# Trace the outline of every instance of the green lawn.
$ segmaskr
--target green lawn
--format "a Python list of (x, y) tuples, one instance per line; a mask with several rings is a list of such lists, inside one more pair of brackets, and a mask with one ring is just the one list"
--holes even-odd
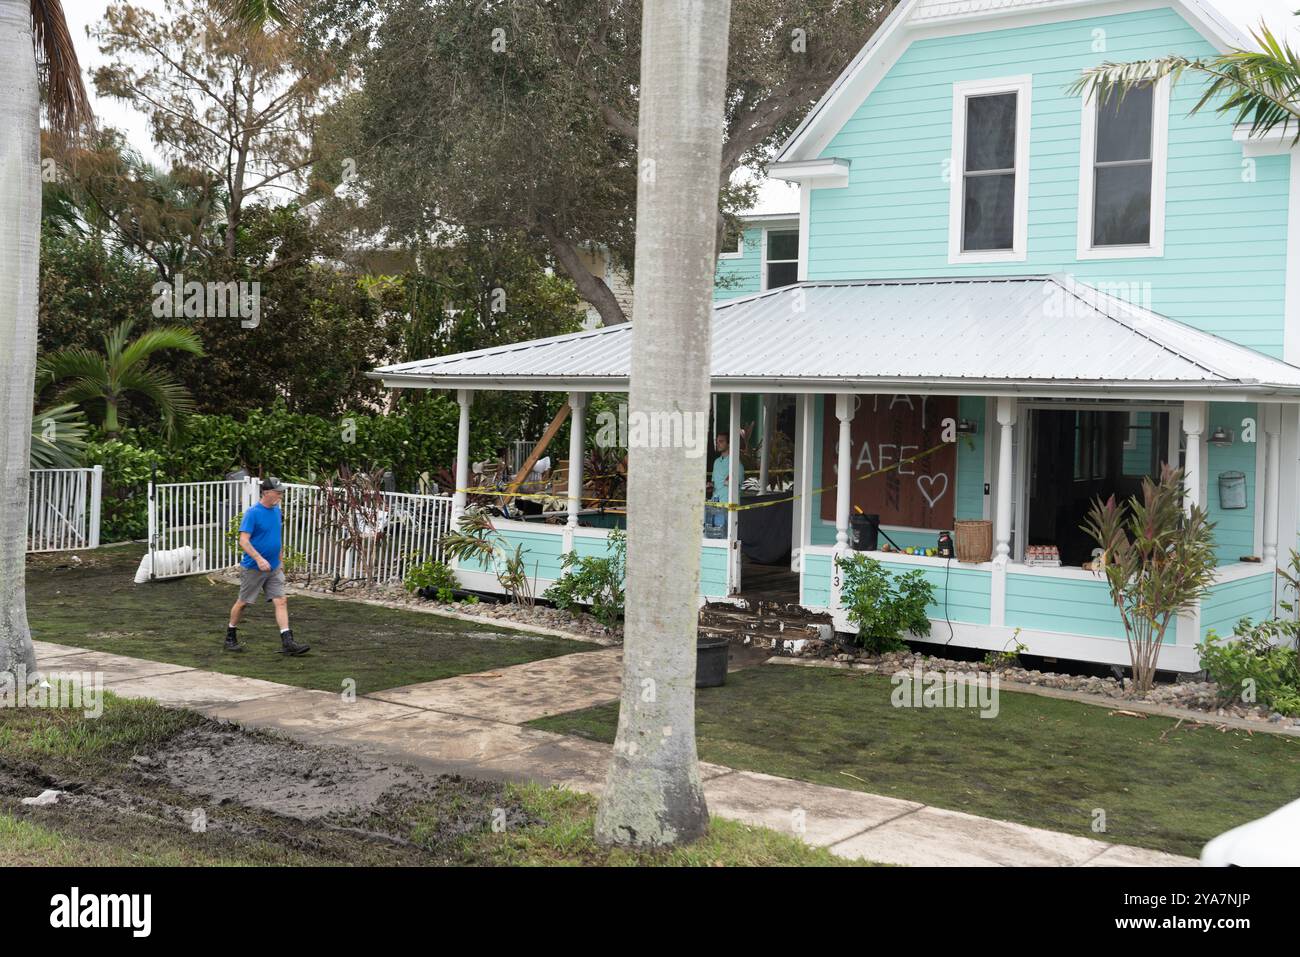
[[(857, 866), (774, 831), (713, 819), (709, 835), (689, 847), (667, 851), (633, 851), (600, 847), (594, 840), (594, 799), (552, 787), (506, 786), (457, 776), (431, 779), (340, 817), (304, 821), (233, 801), (214, 801), (140, 773), (137, 761), (164, 747), (192, 747), (190, 737), (173, 744), (175, 736), (217, 726), (196, 713), (107, 695), (103, 716), (90, 720), (76, 710), (0, 709), (0, 866), (381, 866), (410, 865)], [(334, 753), (257, 732), (224, 730), (288, 750), (310, 749), (310, 759), (329, 778)], [(25, 807), (19, 799), (39, 792), (55, 780), (76, 793), (49, 807)], [(258, 786), (257, 770), (234, 761), (227, 772), (248, 787)], [(197, 831), (191, 826), (196, 805), (210, 812), (206, 828)], [(492, 826), (499, 812), (506, 811), (506, 828)]]
[(289, 658), (278, 653), (279, 637), (270, 605), (263, 602), (246, 610), (239, 633), (248, 650), (241, 654), (226, 653), (221, 646), (236, 590), (233, 585), (212, 584), (205, 575), (137, 585), (132, 578), (143, 550), (140, 546), (124, 546), (79, 553), (79, 566), (66, 554), (31, 557), (27, 571), (28, 612), (35, 639), (280, 682), (306, 688), (338, 691), (345, 679), (354, 679), (359, 694), (593, 649), (590, 643), (540, 636), (426, 614), (338, 600), (289, 597), (291, 621), (297, 639), (313, 647), (307, 656)]
[[(986, 720), (973, 710), (893, 708), (889, 678), (833, 670), (770, 665), (732, 673), (723, 687), (698, 691), (697, 724), (700, 758), (728, 766), (896, 797), (1055, 830), (1195, 856), (1207, 839), (1300, 797), (1300, 739), (1265, 733), (1225, 732), (1161, 718), (1140, 719), (1110, 714), (1108, 709), (1032, 695), (1002, 692), (998, 717)], [(618, 704), (532, 721), (534, 727), (610, 742), (615, 738)], [(1094, 810), (1104, 810), (1107, 831), (1093, 833)]]

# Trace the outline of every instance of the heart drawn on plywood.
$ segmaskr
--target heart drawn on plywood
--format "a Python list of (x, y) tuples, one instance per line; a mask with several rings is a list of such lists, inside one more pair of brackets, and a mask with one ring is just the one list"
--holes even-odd
[(931, 475), (923, 474), (917, 476), (917, 485), (920, 492), (927, 503), (928, 507), (933, 508), (944, 496), (948, 488), (948, 476), (945, 472)]

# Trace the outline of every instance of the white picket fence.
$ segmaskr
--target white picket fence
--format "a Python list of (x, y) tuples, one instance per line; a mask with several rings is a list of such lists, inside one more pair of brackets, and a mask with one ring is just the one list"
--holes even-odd
[(30, 470), (27, 552), (48, 552), (94, 548), (99, 546), (103, 474), (101, 465), (90, 468), (74, 468)]
[[(400, 581), (412, 565), (443, 558), (439, 540), (450, 529), (452, 497), (383, 492), (358, 506), (344, 501), (339, 493), (312, 485), (285, 483), (282, 506), (282, 556), (291, 566), (315, 579)], [(238, 480), (151, 485), (149, 497), (149, 578), (161, 579), (220, 570), (236, 565), (243, 555), (237, 544), (238, 519), (259, 497), (257, 478)]]

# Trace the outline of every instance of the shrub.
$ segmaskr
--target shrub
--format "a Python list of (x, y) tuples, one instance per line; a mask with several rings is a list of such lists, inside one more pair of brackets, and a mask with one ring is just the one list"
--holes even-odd
[(114, 439), (109, 441), (87, 443), (85, 461), (88, 466), (103, 465), (104, 479), (101, 512), (101, 542), (108, 543), (144, 539), (148, 533), (148, 485), (152, 469), (161, 464), (161, 457), (157, 452), (140, 448), (122, 441)]
[(836, 558), (842, 577), (841, 598), (849, 617), (858, 627), (857, 643), (872, 653), (882, 654), (904, 648), (903, 633), (930, 634), (930, 623), (926, 610), (934, 598), (934, 586), (919, 569), (895, 577), (878, 562), (864, 554)]
[(1202, 665), (1209, 677), (1219, 685), (1221, 699), (1263, 704), (1271, 710), (1288, 715), (1300, 715), (1300, 663), (1295, 648), (1280, 644), (1280, 640), (1294, 640), (1297, 623), (1275, 619), (1255, 624), (1248, 618), (1242, 618), (1234, 629), (1234, 640), (1224, 642), (1212, 630), (1198, 647)]
[(438, 602), (450, 602), (454, 600), (454, 592), (459, 589), (460, 585), (453, 570), (443, 562), (432, 560), (409, 567), (404, 578), (404, 587), (411, 592), (419, 592), (427, 589), (436, 596)]
[(1120, 613), (1130, 652), (1134, 689), (1140, 694), (1152, 688), (1165, 635), (1175, 616), (1203, 598), (1214, 578), (1216, 563), (1212, 527), (1205, 510), (1196, 504), (1184, 511), (1183, 473), (1165, 464), (1158, 483), (1144, 476), (1141, 494), (1119, 504), (1113, 494), (1106, 502), (1096, 499), (1082, 528), (1101, 547), (1100, 565), (1113, 603)]
[(626, 564), (626, 533), (616, 528), (608, 534), (607, 555), (603, 557), (581, 556), (571, 551), (563, 557), (564, 574), (546, 590), (543, 597), (562, 610), (571, 610), (577, 607), (588, 607), (593, 616), (604, 626), (611, 629), (622, 619), (624, 611)]
[(455, 560), (477, 563), (494, 573), (499, 583), (515, 604), (531, 607), (534, 603), (533, 586), (528, 576), (524, 548), (517, 544), (512, 551), (507, 541), (492, 524), (490, 515), (482, 508), (470, 507), (460, 516), (457, 528), (445, 534), (441, 541), (445, 554)]

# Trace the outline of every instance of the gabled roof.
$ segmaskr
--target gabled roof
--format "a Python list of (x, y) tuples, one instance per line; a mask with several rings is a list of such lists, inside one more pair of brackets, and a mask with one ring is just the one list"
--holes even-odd
[[(779, 163), (805, 161), (817, 158), (835, 133), (853, 113), (900, 54), (913, 40), (925, 36), (928, 31), (969, 23), (971, 32), (999, 28), (998, 19), (1015, 15), (1060, 12), (1061, 18), (1089, 16), (1088, 7), (1115, 8), (1124, 4), (1115, 0), (902, 0), (780, 148), (771, 174), (780, 177)], [(1236, 28), (1206, 0), (1169, 0), (1158, 5), (1174, 8), (1222, 53), (1231, 48), (1252, 48), (1256, 45)], [(1153, 5), (1136, 0), (1132, 5), (1135, 9), (1149, 8)]]
[[(1145, 310), (1064, 276), (801, 282), (758, 295), (717, 303), (713, 311), (712, 381), (715, 391), (899, 391), (1058, 396), (1112, 395), (1192, 398), (1255, 395), (1300, 396), (1300, 369)], [(626, 391), (630, 366), (631, 325), (623, 325), (389, 366), (370, 373), (390, 387)]]

